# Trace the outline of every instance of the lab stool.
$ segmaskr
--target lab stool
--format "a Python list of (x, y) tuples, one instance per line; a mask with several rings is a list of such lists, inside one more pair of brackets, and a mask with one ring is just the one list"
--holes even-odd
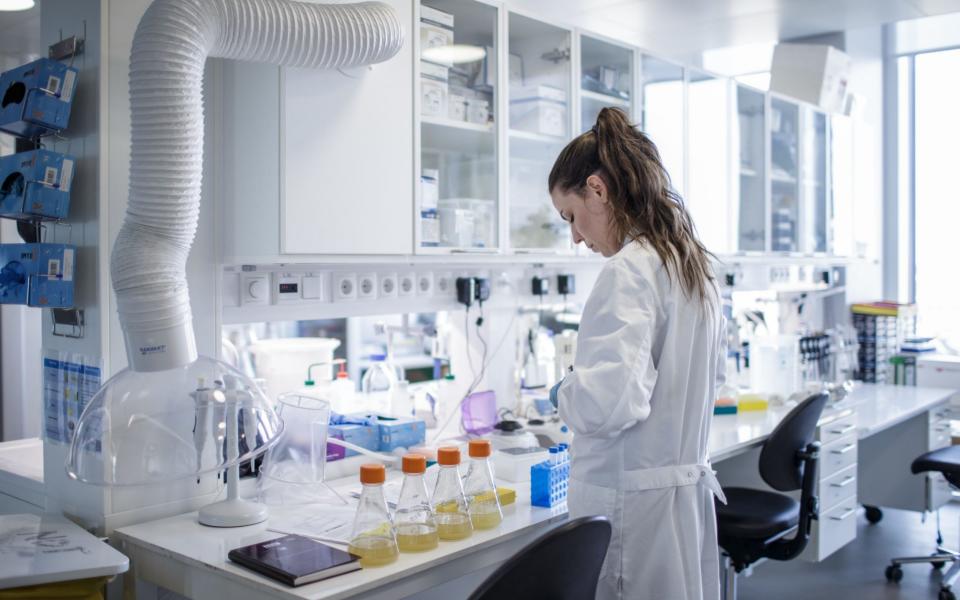
[[(886, 568), (885, 575), (888, 581), (899, 582), (903, 578), (902, 564), (929, 563), (936, 569), (942, 568), (948, 562), (952, 563), (951, 569), (942, 576), (938, 600), (956, 600), (957, 597), (952, 587), (960, 576), (960, 553), (944, 548), (938, 526), (937, 551), (931, 555), (894, 558)], [(918, 474), (928, 472), (940, 472), (953, 488), (960, 488), (960, 446), (950, 446), (926, 453), (915, 459), (911, 465), (911, 473)]]

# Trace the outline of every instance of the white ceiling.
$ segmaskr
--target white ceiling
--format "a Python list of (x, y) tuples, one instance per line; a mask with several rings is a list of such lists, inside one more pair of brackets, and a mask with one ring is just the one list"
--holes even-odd
[(891, 22), (960, 11), (960, 0), (507, 0), (509, 7), (544, 15), (632, 43), (666, 56), (687, 60), (701, 51), (707, 49), (781, 40), (843, 30), (875, 26)]

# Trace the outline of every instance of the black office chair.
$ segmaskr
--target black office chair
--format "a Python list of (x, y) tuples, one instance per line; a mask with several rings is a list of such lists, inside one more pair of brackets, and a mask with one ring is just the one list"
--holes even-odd
[[(938, 527), (937, 546), (935, 554), (924, 556), (893, 558), (884, 573), (888, 581), (899, 582), (903, 576), (901, 565), (913, 563), (930, 563), (936, 569), (942, 568), (947, 562), (953, 563), (949, 571), (942, 576), (938, 600), (956, 600), (956, 595), (952, 588), (960, 573), (960, 553), (942, 547), (943, 540)], [(950, 446), (926, 453), (915, 459), (911, 465), (911, 472), (915, 474), (930, 472), (940, 472), (952, 487), (960, 489), (960, 446)]]
[(522, 549), (497, 569), (474, 591), (468, 600), (500, 600), (506, 598), (522, 598), (526, 600), (580, 600), (594, 597), (601, 569), (608, 547), (612, 530), (608, 520), (600, 515), (572, 520), (552, 530)]
[[(764, 444), (759, 457), (759, 469), (761, 477), (773, 489), (783, 492), (801, 490), (800, 501), (783, 494), (761, 490), (732, 487), (723, 489), (728, 504), (716, 503), (717, 514), (718, 542), (728, 559), (725, 571), (723, 597), (727, 600), (736, 599), (736, 575), (758, 559), (790, 560), (799, 555), (808, 543), (812, 520), (818, 517), (818, 499), (815, 492), (820, 443), (814, 441), (816, 427), (829, 396), (822, 393), (808, 397), (792, 410), (777, 426)], [(795, 533), (791, 539), (786, 536)]]

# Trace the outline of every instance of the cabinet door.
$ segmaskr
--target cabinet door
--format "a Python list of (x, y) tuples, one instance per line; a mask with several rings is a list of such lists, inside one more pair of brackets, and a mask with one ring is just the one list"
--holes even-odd
[(731, 130), (732, 150), (736, 165), (733, 180), (733, 198), (736, 203), (737, 250), (744, 252), (762, 252), (766, 250), (767, 227), (766, 142), (765, 128), (766, 118), (766, 96), (761, 92), (738, 84), (736, 88), (736, 126)]
[(571, 121), (569, 111), (571, 96), (571, 31), (510, 12), (508, 23), (509, 139), (509, 226), (510, 248), (521, 251), (534, 250), (572, 252), (572, 240), (569, 226), (560, 219), (552, 204), (547, 188), (547, 179), (556, 157), (570, 139)]
[[(413, 249), (413, 134), (413, 65), (412, 42), (408, 35), (396, 56), (369, 69), (335, 70), (285, 69), (281, 82), (281, 251), (290, 254), (409, 254)], [(412, 23), (413, 4), (397, 0), (388, 0), (404, 24)]]
[(852, 257), (856, 255), (854, 239), (854, 191), (852, 174), (854, 169), (853, 150), (853, 126), (850, 117), (836, 115), (831, 118), (830, 153), (830, 191), (833, 216), (833, 237), (831, 250), (835, 255)]
[(580, 37), (580, 117), (579, 134), (593, 127), (602, 108), (607, 107), (619, 107), (632, 117), (634, 63), (634, 50), (583, 34)]
[(431, 248), (482, 251), (494, 251), (500, 246), (499, 231), (500, 210), (498, 188), (497, 114), (498, 96), (498, 8), (485, 3), (459, 0), (426, 0), (421, 3), (419, 30), (419, 75), (420, 171), (418, 175), (417, 245), (420, 253), (429, 253)]
[(642, 55), (641, 61), (642, 109), (642, 129), (651, 139), (657, 147), (674, 189), (683, 197), (685, 193), (684, 152), (684, 98), (685, 92), (683, 67), (646, 55)]
[(771, 211), (771, 250), (775, 252), (799, 252), (799, 227), (800, 221), (799, 192), (799, 105), (784, 99), (772, 97), (770, 104), (770, 149)]
[(730, 134), (731, 116), (731, 85), (729, 79), (714, 77), (691, 69), (689, 73), (688, 94), (688, 155), (686, 204), (701, 240), (709, 251), (719, 254), (733, 251), (730, 240), (731, 206), (730, 198), (731, 184)]
[(802, 127), (800, 192), (802, 201), (802, 236), (801, 251), (808, 253), (826, 253), (829, 249), (830, 233), (828, 171), (827, 173), (829, 141), (828, 119), (825, 114), (809, 107), (803, 107)]

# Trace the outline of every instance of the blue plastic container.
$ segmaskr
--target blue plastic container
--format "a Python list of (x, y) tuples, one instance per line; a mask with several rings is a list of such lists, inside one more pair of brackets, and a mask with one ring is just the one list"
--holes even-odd
[(67, 217), (70, 204), (70, 193), (76, 160), (70, 156), (42, 149), (0, 157), (0, 217), (37, 220), (59, 220)]
[(77, 69), (54, 60), (44, 58), (2, 73), (0, 79), (0, 129), (15, 136), (33, 139), (61, 131), (68, 126), (79, 73)]
[(38, 243), (36, 244), (8, 244), (0, 245), (0, 304), (22, 305), (47, 308), (68, 308), (73, 306), (74, 286), (74, 270), (76, 250), (74, 246), (61, 244)]

